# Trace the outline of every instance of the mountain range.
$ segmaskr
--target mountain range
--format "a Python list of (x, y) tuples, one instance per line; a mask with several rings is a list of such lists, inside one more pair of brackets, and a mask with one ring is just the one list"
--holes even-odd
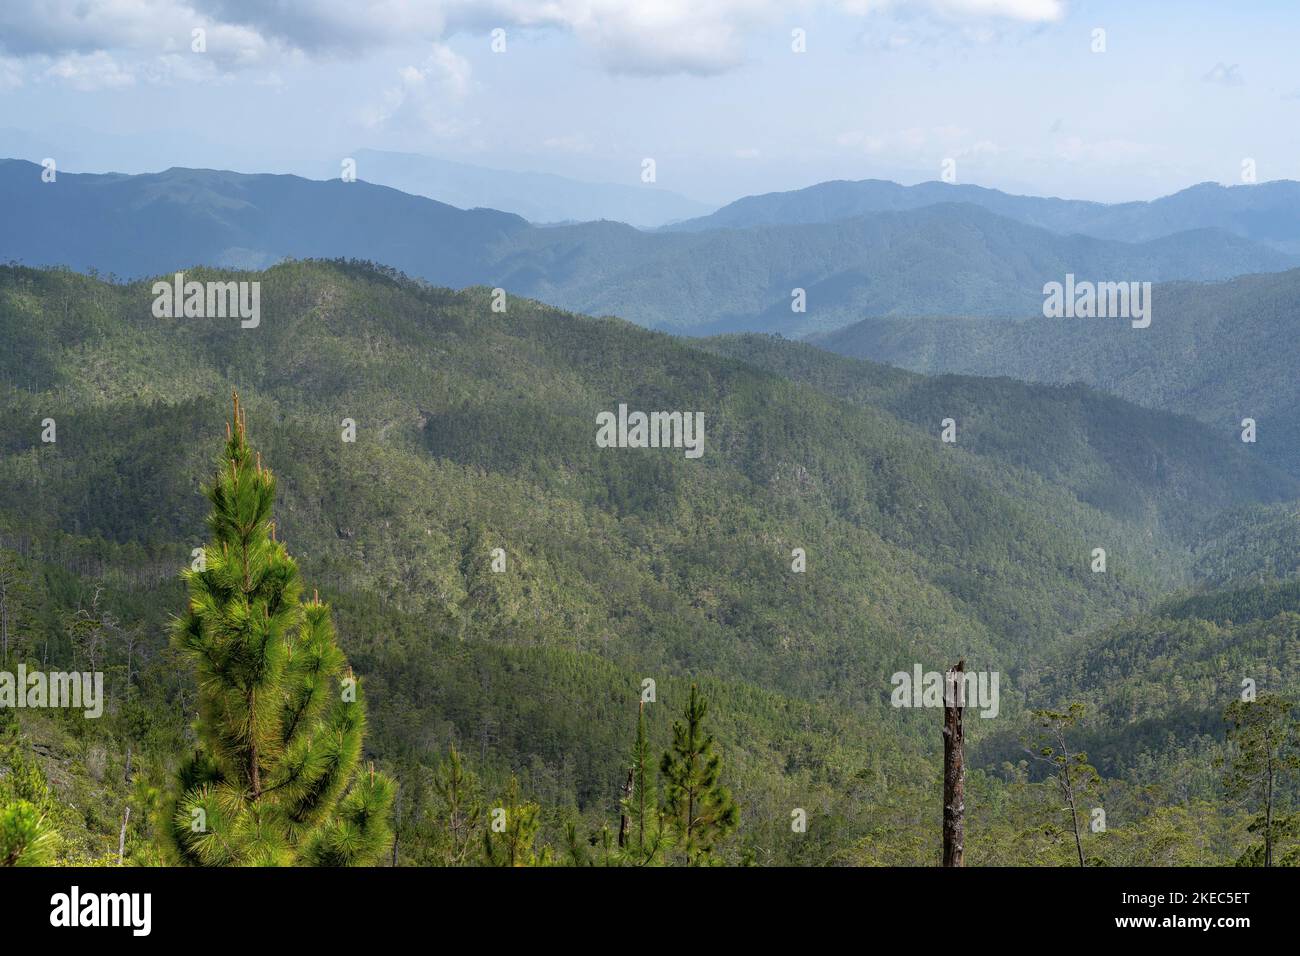
[(1228, 187), (1215, 183), (1201, 183), (1156, 200), (1106, 204), (1089, 201), (1015, 195), (979, 186), (931, 181), (910, 186), (879, 180), (825, 182), (802, 189), (741, 198), (710, 214), (665, 227), (677, 231), (699, 231), (718, 228), (824, 223), (875, 213), (907, 211), (941, 203), (964, 203), (980, 207), (1001, 216), (1064, 235), (1075, 234), (1127, 242), (1145, 242), (1182, 232), (1217, 228), (1291, 254), (1300, 253), (1300, 182), (1285, 180)]
[(548, 227), (534, 226), (518, 215), (486, 209), (465, 209), (365, 182), (180, 169), (140, 176), (67, 174), (47, 183), (34, 163), (0, 161), (0, 197), (9, 218), (0, 239), (0, 259), (32, 265), (63, 265), (133, 277), (166, 273), (196, 265), (259, 269), (288, 258), (369, 258), (441, 286), (484, 285), (590, 315), (612, 314), (654, 328), (692, 335), (773, 330), (791, 337), (839, 328), (867, 316), (952, 315), (1014, 317), (1041, 311), (1044, 284), (1071, 275), (1116, 281), (1215, 280), (1294, 267), (1300, 258), (1213, 224), (1135, 242), (1059, 234), (964, 201), (874, 212), (822, 222), (773, 224), (697, 231), (648, 232), (610, 221)]

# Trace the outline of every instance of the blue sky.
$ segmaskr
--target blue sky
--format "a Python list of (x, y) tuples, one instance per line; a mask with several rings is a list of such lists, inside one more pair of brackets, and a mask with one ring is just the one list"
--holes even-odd
[[(1242, 160), (1254, 159), (1259, 180), (1300, 178), (1300, 73), (1293, 41), (1300, 32), (1300, 5), (1277, 2), (1102, 2), (1098, 0), (658, 0), (480, 0), (355, 0), (346, 4), (289, 0), (6, 0), (0, 8), (0, 155), (58, 159), (63, 170), (139, 172), (181, 165), (326, 174), (360, 147), (418, 152), (487, 166), (548, 171), (584, 179), (637, 183), (645, 156), (656, 159), (658, 185), (710, 203), (837, 178), (887, 178), (909, 183), (938, 178), (944, 159), (955, 159), (957, 180), (1020, 192), (1112, 201), (1155, 197), (1203, 180), (1240, 183)], [(206, 30), (206, 52), (190, 49), (195, 28)], [(794, 29), (806, 31), (806, 53), (791, 50)], [(506, 52), (492, 52), (494, 29), (504, 30)], [(1105, 30), (1105, 52), (1092, 52), (1096, 29)]]

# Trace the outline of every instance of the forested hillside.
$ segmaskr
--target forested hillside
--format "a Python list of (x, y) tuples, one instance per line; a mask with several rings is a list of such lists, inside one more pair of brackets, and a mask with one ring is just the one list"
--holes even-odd
[(774, 336), (743, 335), (699, 340), (700, 347), (747, 362), (852, 402), (879, 407), (924, 429), (951, 416), (959, 423), (959, 442), (964, 451), (1036, 474), (1108, 514), (1198, 547), (1217, 535), (1206, 527), (1245, 496), (1261, 501), (1300, 498), (1300, 483), (1282, 469), (1259, 461), (1231, 430), (1213, 428), (1185, 416), (1147, 409), (1080, 384), (1060, 385), (1031, 384), (1004, 377), (988, 378), (948, 374), (929, 376), (826, 352), (811, 345)]
[[(939, 738), (935, 711), (889, 707), (894, 672), (941, 669), (956, 660), (1003, 675), (999, 718), (972, 721), (972, 744), (1031, 721), (1024, 708), (1062, 704), (1098, 691), (1064, 682), (1050, 700), (1022, 674), (1190, 579), (1189, 516), (1280, 501), (1295, 494), (1290, 480), (1218, 447), (1205, 429), (1086, 392), (924, 379), (867, 363), (819, 362), (815, 351), (765, 339), (704, 343), (728, 358), (618, 320), (581, 318), (512, 296), (495, 312), (491, 289), (434, 289), (363, 263), (291, 262), (260, 273), (192, 272), (191, 278), (261, 281), (261, 321), (154, 317), (150, 282), (116, 285), (61, 270), (1, 269), (0, 540), (6, 577), (8, 659), (105, 670), (110, 691), (103, 720), (25, 711), (5, 728), (6, 784), (48, 810), (62, 859), (113, 860), (125, 805), (132, 805), (125, 855), (138, 863), (157, 860), (157, 820), (178, 758), (193, 746), (194, 675), (167, 641), (168, 621), (186, 606), (179, 574), (207, 538), (202, 490), (224, 439), (232, 387), (243, 397), (251, 444), (277, 476), (276, 533), (298, 560), (305, 585), (333, 605), (340, 645), (366, 687), (371, 726), (365, 754), (396, 780), (397, 862), (497, 862), (505, 850), (483, 831), (485, 810), (505, 803), (536, 825), (508, 848), (534, 862), (607, 862), (646, 679), (656, 690), (644, 711), (655, 766), (698, 684), (740, 819), (712, 859), (739, 863), (931, 863), (937, 851)], [(1249, 845), (1246, 808), (1223, 812), (1211, 787), (1186, 804), (1147, 800), (1118, 763), (1111, 798), (1131, 811), (1125, 824), (1087, 838), (1097, 862), (1231, 861)], [(1068, 862), (1073, 851), (1041, 774), (999, 767), (1000, 750), (971, 777), (971, 863)], [(599, 448), (596, 416), (619, 406), (704, 413), (701, 457), (673, 448)], [(1064, 441), (1041, 403), (1070, 408), (1068, 453), (1049, 469), (1034, 445)], [(954, 403), (957, 443), (941, 442), (939, 411)], [(1214, 842), (1170, 837), (1169, 828), (1216, 827)], [(1156, 467), (1134, 469), (1124, 449), (1138, 448)], [(791, 831), (792, 810), (808, 812), (807, 833)], [(1108, 552), (1104, 574), (1091, 567), (1097, 547)]]
[(1121, 319), (1051, 319), (1038, 316), (1007, 324), (979, 319), (870, 319), (814, 340), (818, 345), (841, 354), (884, 362), (927, 373), (952, 372), (971, 375), (1007, 375), (1027, 381), (1062, 383), (1081, 382), (1146, 406), (1194, 416), (1221, 434), (1241, 436), (1243, 418), (1256, 421), (1256, 442), (1247, 446), (1261, 457), (1296, 472), (1300, 465), (1300, 426), (1291, 412), (1297, 404), (1293, 326), (1296, 303), (1300, 301), (1300, 270), (1244, 277), (1216, 284), (1170, 283), (1153, 287), (1151, 325), (1137, 330)]

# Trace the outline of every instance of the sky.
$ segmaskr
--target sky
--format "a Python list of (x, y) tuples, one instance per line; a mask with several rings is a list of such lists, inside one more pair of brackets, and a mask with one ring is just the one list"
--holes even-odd
[(637, 184), (646, 158), (655, 159), (656, 185), (711, 204), (833, 179), (882, 178), (911, 183), (939, 178), (947, 160), (957, 180), (1027, 194), (1114, 201), (1154, 198), (1202, 181), (1240, 183), (1248, 159), (1258, 180), (1300, 179), (1300, 71), (1293, 43), (1300, 34), (1300, 3), (1133, 0), (550, 0), (4, 0), (0, 5), (0, 156), (56, 160), (65, 171), (154, 171), (177, 165), (327, 176), (359, 148), (415, 152), (489, 167), (550, 172), (581, 179)]

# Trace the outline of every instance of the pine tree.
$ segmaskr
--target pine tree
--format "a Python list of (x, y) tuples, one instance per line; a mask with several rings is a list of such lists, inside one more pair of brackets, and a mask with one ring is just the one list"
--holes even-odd
[(439, 764), (433, 779), (433, 787), (440, 800), (438, 815), (443, 827), (438, 843), (440, 865), (464, 865), (470, 858), (471, 845), (482, 823), (483, 811), (478, 781), (475, 775), (463, 767), (459, 753), (453, 745), (449, 747), (448, 759)]
[(24, 799), (0, 806), (0, 867), (21, 866), (48, 866), (54, 862), (56, 835), (47, 820), (36, 806)]
[(672, 747), (661, 759), (661, 772), (666, 780), (666, 809), (676, 828), (680, 847), (688, 865), (707, 862), (715, 848), (739, 824), (739, 810), (728, 789), (720, 785), (721, 755), (714, 752), (714, 738), (703, 730), (708, 704), (699, 694), (697, 686), (692, 684), (689, 701), (685, 713), (685, 723), (674, 722)]
[(664, 816), (658, 804), (658, 796), (644, 714), (644, 702), (638, 707), (638, 721), (636, 742), (632, 751), (631, 766), (632, 793), (622, 801), (624, 818), (631, 822), (631, 832), (623, 854), (625, 859), (637, 865), (652, 865), (659, 856), (669, 835), (669, 828), (665, 823)]
[(52, 819), (56, 806), (44, 774), (37, 763), (30, 755), (30, 746), (20, 733), (17, 720), (10, 709), (0, 707), (0, 867), (21, 866), (47, 866), (57, 862), (61, 840)]
[(1300, 863), (1300, 849), (1293, 846), (1279, 857), (1278, 849), (1295, 842), (1300, 830), (1300, 815), (1286, 812), (1285, 795), (1289, 790), (1289, 779), (1300, 767), (1300, 722), (1293, 717), (1294, 702), (1289, 698), (1273, 694), (1262, 694), (1254, 701), (1234, 701), (1225, 709), (1224, 718), (1229, 722), (1228, 739), (1232, 749), (1224, 781), (1226, 796), (1257, 805), (1258, 813), (1248, 829), (1252, 833), (1262, 835), (1262, 842), (1249, 847), (1238, 860), (1238, 865), (1267, 867)]
[(16, 637), (21, 634), (31, 615), (29, 605), (33, 597), (30, 572), (25, 568), (17, 552), (0, 547), (0, 666), (8, 667), (10, 652)]
[(509, 781), (502, 806), (493, 809), (488, 827), (484, 833), (484, 857), (487, 865), (503, 867), (542, 866), (551, 864), (550, 848), (545, 847), (539, 852), (533, 847), (541, 827), (541, 809), (538, 803), (522, 800), (516, 778), (512, 776)]
[(175, 622), (174, 642), (198, 670), (198, 749), (179, 771), (179, 789), (165, 827), (179, 862), (195, 865), (371, 865), (383, 855), (391, 839), (388, 817), (393, 795), (391, 782), (373, 770), (357, 774), (366, 722), (364, 698), (337, 645), (329, 607), (316, 597), (303, 602), (296, 563), (276, 536), (272, 516), (276, 479), (248, 447), (245, 418), (235, 395), (233, 428), (228, 425), (225, 451), (210, 489), (212, 542), (204, 548), (202, 568), (184, 572), (190, 594), (187, 613)]

